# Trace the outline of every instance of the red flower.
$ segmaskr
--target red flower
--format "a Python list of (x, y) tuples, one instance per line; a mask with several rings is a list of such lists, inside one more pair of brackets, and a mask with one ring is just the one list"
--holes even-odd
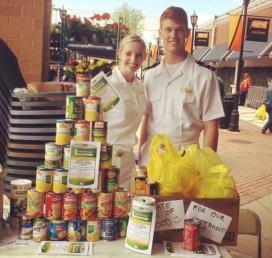
[(91, 21), (88, 19), (84, 17), (84, 24), (91, 24)]
[(95, 14), (95, 19), (99, 21), (100, 19), (101, 21), (101, 17), (102, 18), (100, 14)]
[(105, 20), (109, 20), (111, 16), (110, 15), (109, 13), (103, 13), (102, 15), (102, 19)]
[(73, 66), (77, 66), (79, 64), (78, 61), (74, 60), (72, 61), (67, 65)]

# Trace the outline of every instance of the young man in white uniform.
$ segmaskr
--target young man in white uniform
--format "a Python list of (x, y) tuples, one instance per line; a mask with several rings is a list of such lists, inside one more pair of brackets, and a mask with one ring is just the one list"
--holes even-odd
[(149, 146), (154, 135), (158, 133), (166, 134), (176, 146), (195, 144), (199, 144), (199, 137), (202, 130), (204, 130), (203, 147), (207, 146), (213, 148), (216, 152), (218, 141), (218, 119), (224, 116), (224, 113), (218, 88), (216, 75), (206, 68), (197, 64), (195, 60), (190, 54), (185, 51), (185, 46), (187, 38), (189, 34), (187, 14), (182, 8), (176, 7), (170, 7), (165, 10), (160, 19), (160, 35), (163, 41), (165, 50), (165, 59), (156, 67), (147, 71), (145, 75), (144, 83), (147, 96), (147, 105), (141, 131), (140, 146), (141, 151), (140, 156), (140, 164), (146, 164), (149, 159)]
[(141, 81), (135, 77), (135, 73), (140, 67), (145, 57), (145, 42), (138, 36), (128, 36), (121, 41), (118, 54), (119, 54), (119, 59), (118, 66), (114, 68), (112, 74), (108, 79), (113, 88), (114, 88), (120, 99), (118, 103), (110, 110), (103, 115), (103, 119), (108, 122), (108, 129), (107, 142), (113, 145), (113, 165), (114, 165), (120, 168), (120, 186), (130, 190), (132, 169), (134, 165), (133, 147), (137, 142), (136, 132), (139, 127), (145, 107), (145, 100), (144, 87)]

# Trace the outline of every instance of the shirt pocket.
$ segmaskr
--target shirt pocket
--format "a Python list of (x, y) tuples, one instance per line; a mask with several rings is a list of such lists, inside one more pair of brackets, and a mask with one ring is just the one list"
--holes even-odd
[(175, 111), (178, 119), (182, 122), (190, 120), (190, 115), (192, 115), (193, 110), (195, 107), (195, 96), (192, 94), (181, 94), (183, 95), (179, 95), (175, 96)]
[(161, 92), (157, 91), (153, 91), (149, 98), (152, 108), (152, 111), (153, 117), (158, 117), (160, 112), (161, 100)]

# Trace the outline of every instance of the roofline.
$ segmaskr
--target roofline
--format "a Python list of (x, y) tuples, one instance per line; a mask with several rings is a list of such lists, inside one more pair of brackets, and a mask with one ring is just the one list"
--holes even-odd
[[(243, 5), (240, 5), (240, 6), (229, 11), (218, 16), (214, 16), (216, 17), (216, 24), (221, 23), (227, 22), (229, 18), (229, 14), (241, 14), (242, 12)], [(268, 4), (271, 4), (271, 0), (252, 0), (249, 2), (248, 11), (249, 12), (251, 12), (256, 9), (260, 7), (262, 7)], [(198, 25), (198, 30), (201, 29), (201, 30), (210, 29), (214, 26), (215, 18), (213, 19), (212, 19), (203, 23), (202, 25)], [(250, 14), (249, 15), (250, 17)]]

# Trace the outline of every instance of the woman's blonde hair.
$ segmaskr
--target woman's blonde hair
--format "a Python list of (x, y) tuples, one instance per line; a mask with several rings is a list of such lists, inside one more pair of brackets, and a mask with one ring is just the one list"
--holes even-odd
[(118, 52), (122, 51), (123, 48), (128, 44), (135, 42), (142, 44), (142, 45), (144, 48), (144, 53), (146, 50), (146, 46), (144, 41), (140, 36), (136, 35), (129, 35), (127, 36), (120, 41), (120, 43), (119, 47)]

